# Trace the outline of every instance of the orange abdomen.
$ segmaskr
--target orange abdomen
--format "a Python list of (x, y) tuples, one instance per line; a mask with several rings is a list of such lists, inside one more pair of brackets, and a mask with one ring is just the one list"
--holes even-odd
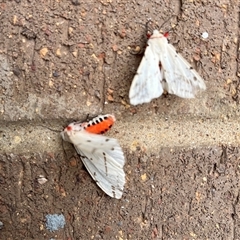
[(98, 134), (102, 134), (109, 130), (112, 126), (115, 121), (115, 117), (112, 115), (108, 114), (106, 115), (102, 115), (97, 117), (93, 119), (87, 123), (86, 122), (85, 130), (90, 133)]

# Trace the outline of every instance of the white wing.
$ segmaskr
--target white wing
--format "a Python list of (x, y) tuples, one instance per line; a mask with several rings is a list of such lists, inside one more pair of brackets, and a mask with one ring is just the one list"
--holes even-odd
[(160, 72), (159, 63), (160, 61), (158, 53), (154, 51), (154, 47), (149, 40), (144, 55), (132, 82), (129, 93), (130, 102), (133, 106), (134, 105), (150, 102), (152, 99), (157, 98), (162, 95), (163, 91), (162, 85), (161, 84), (162, 76)]
[(177, 53), (176, 49), (170, 44), (165, 44), (165, 42), (161, 41), (163, 39), (159, 39), (161, 45), (161, 49), (160, 58), (162, 68), (161, 69), (163, 77), (167, 82), (163, 81), (164, 89), (168, 91), (168, 93), (173, 94), (183, 98), (194, 98), (197, 93), (201, 90), (205, 90), (206, 86), (203, 79), (200, 76), (191, 66), (181, 55)]
[(123, 167), (125, 162), (123, 153), (121, 148), (117, 140), (115, 139), (100, 135), (95, 134), (91, 134), (83, 131), (81, 131), (70, 137), (71, 142), (73, 143), (77, 151), (81, 156), (82, 161), (92, 177), (96, 182), (99, 187), (107, 194), (112, 197), (119, 199), (122, 197), (125, 181), (125, 175)]

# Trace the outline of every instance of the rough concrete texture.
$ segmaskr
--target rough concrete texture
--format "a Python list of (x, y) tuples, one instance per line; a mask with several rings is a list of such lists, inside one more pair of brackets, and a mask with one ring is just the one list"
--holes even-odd
[[(240, 214), (239, 191), (240, 159), (239, 93), (240, 87), (239, 0), (222, 0), (217, 2), (212, 0), (135, 1), (96, 0), (87, 2), (76, 0), (67, 1), (51, 0), (42, 1), (16, 0), (0, 2), (0, 150), (0, 218), (1, 224), (0, 239), (188, 239), (240, 239)], [(141, 59), (141, 55), (132, 53), (136, 50), (143, 50), (146, 43), (144, 23), (150, 18), (159, 25), (171, 17), (161, 28), (162, 32), (170, 30), (169, 40), (196, 69), (206, 82), (207, 90), (192, 100), (181, 99), (171, 95), (166, 95), (147, 104), (135, 107), (129, 105), (128, 93), (131, 82)], [(119, 139), (126, 158), (125, 168), (127, 180), (122, 200), (117, 200), (106, 196), (94, 183), (71, 145), (61, 140), (59, 133), (71, 120), (84, 120), (102, 113), (114, 113), (118, 121), (108, 135)], [(63, 214), (66, 220), (65, 228), (53, 232), (47, 231), (45, 223), (47, 214)], [(204, 31), (210, 36), (204, 40), (201, 36)]]

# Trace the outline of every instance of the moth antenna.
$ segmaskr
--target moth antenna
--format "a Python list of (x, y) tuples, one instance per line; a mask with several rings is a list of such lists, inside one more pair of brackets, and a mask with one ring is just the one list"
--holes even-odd
[(163, 22), (159, 29), (160, 29), (174, 16), (170, 16), (167, 20)]
[[(175, 16), (177, 17), (177, 15), (173, 15), (170, 17), (165, 21), (164, 22), (160, 27), (159, 30), (169, 21), (171, 21), (169, 20)], [(166, 32), (168, 33), (174, 29), (178, 24), (178, 21), (177, 24), (173, 27), (172, 27), (167, 31)]]
[(152, 35), (152, 33), (154, 29), (152, 26), (150, 28), (149, 24), (154, 22), (151, 20), (153, 19), (149, 18), (145, 25), (145, 27), (148, 35), (149, 31)]
[(90, 114), (88, 113), (86, 117), (86, 120), (89, 121), (90, 119)]

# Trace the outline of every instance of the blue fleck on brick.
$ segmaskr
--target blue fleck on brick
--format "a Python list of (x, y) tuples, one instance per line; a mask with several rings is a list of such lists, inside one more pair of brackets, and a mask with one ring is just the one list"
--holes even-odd
[(50, 214), (46, 215), (46, 228), (50, 231), (52, 232), (61, 229), (59, 228), (63, 228), (66, 222), (65, 223), (65, 218), (63, 214)]

